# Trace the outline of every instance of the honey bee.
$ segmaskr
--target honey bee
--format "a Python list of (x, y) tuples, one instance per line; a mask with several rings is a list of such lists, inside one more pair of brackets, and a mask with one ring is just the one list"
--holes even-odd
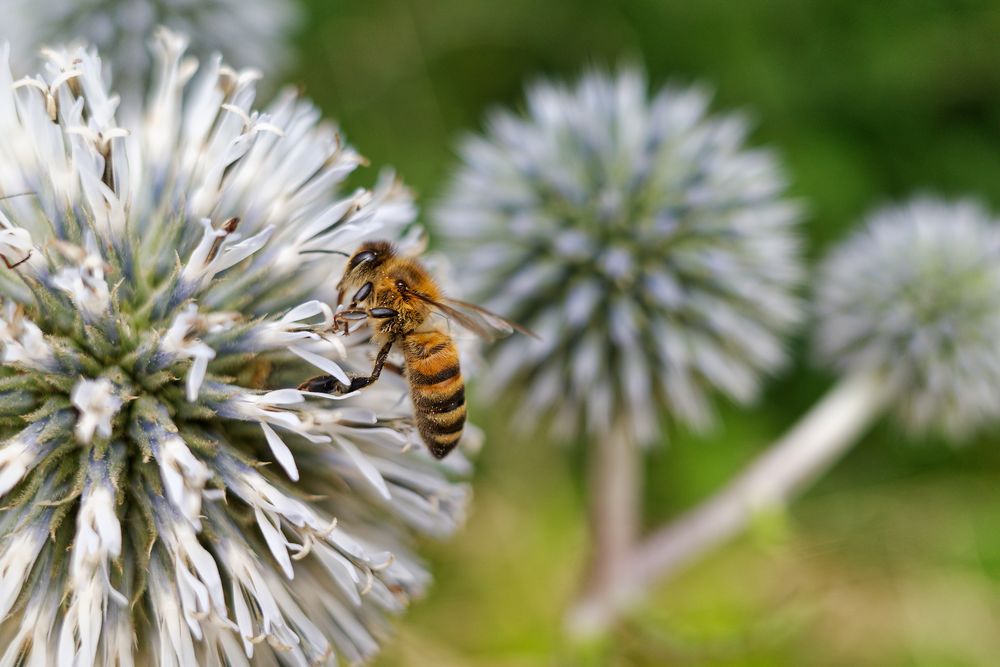
[(435, 458), (443, 458), (456, 446), (462, 435), (466, 419), (465, 392), (457, 348), (451, 335), (436, 324), (432, 315), (437, 313), (489, 341), (516, 331), (534, 336), (530, 332), (490, 312), (471, 304), (444, 296), (424, 266), (417, 260), (404, 256), (388, 241), (372, 241), (364, 244), (350, 257), (338, 286), (341, 304), (345, 294), (354, 292), (350, 304), (334, 316), (334, 327), (348, 331), (351, 322), (368, 320), (374, 342), (380, 346), (370, 375), (352, 378), (349, 386), (329, 375), (317, 376), (300, 385), (300, 390), (334, 394), (346, 394), (366, 387), (377, 381), (394, 345), (399, 343), (404, 359), (404, 373), (409, 385), (418, 431)]

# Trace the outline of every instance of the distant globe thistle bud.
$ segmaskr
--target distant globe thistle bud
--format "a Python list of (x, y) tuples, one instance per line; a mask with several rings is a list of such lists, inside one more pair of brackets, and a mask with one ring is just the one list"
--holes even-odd
[(866, 225), (830, 254), (820, 270), (817, 293), (816, 345), (827, 362), (845, 372), (872, 371), (881, 373), (894, 388), (896, 412), (907, 427), (919, 431), (933, 429), (958, 437), (1000, 416), (1000, 276), (1000, 229), (983, 208), (969, 201), (952, 203), (925, 198), (873, 213)]
[(785, 197), (785, 177), (771, 153), (744, 147), (747, 125), (740, 117), (708, 115), (708, 95), (696, 88), (667, 88), (649, 98), (643, 74), (626, 68), (615, 76), (592, 72), (572, 88), (544, 82), (528, 90), (526, 117), (501, 112), (492, 118), (486, 136), (469, 139), (461, 149), (464, 160), (437, 215), (440, 230), (456, 250), (457, 274), (467, 276), (467, 293), (490, 308), (535, 330), (542, 341), (531, 348), (512, 338), (496, 347), (485, 389), (518, 397), (523, 424), (546, 417), (559, 435), (602, 434), (622, 426), (641, 442), (658, 438), (661, 413), (698, 428), (712, 422), (711, 393), (715, 389), (741, 404), (755, 397), (763, 374), (773, 371), (786, 359), (781, 340), (800, 315), (794, 292), (802, 277), (796, 228), (799, 208)]
[(198, 57), (207, 58), (219, 51), (226, 60), (239, 66), (265, 69), (272, 74), (281, 69), (291, 58), (287, 40), (300, 21), (301, 8), (296, 0), (9, 0), (4, 5), (4, 27), (0, 37), (12, 41), (14, 65), (25, 67), (32, 63), (39, 44), (61, 43), (80, 38), (97, 47), (107, 59), (104, 64), (110, 67), (119, 93), (140, 93), (146, 89), (151, 71), (151, 63), (147, 43), (158, 26), (163, 25), (191, 37), (193, 50)]
[(292, 388), (316, 373), (368, 372), (374, 350), (364, 337), (332, 333), (332, 288), (347, 253), (372, 237), (397, 239), (415, 215), (410, 195), (391, 177), (372, 190), (344, 191), (343, 182), (363, 160), (311, 106), (289, 91), (264, 112), (253, 111), (255, 77), (212, 61), (199, 69), (184, 58), (185, 40), (162, 30), (154, 41), (158, 79), (141, 121), (122, 128), (116, 121), (117, 99), (104, 85), (96, 51), (49, 51), (45, 76), (14, 80), (6, 47), (0, 48), (0, 517), (0, 664), (63, 665), (329, 664), (364, 660), (376, 651), (390, 615), (425, 587), (429, 575), (409, 550), (415, 534), (446, 536), (461, 520), (467, 495), (461, 454), (439, 464), (419, 445), (402, 378), (387, 377), (363, 393), (344, 397), (313, 395)]

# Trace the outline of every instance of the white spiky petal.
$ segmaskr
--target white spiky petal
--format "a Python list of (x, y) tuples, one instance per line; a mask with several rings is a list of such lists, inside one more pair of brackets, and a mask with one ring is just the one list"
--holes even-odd
[(816, 332), (817, 348), (828, 363), (845, 372), (877, 372), (897, 388), (896, 413), (911, 431), (938, 430), (952, 436), (961, 436), (1000, 417), (1000, 267), (1000, 228), (982, 206), (972, 201), (949, 202), (925, 197), (872, 213), (865, 226), (832, 252), (820, 269), (816, 298), (818, 318)]
[(710, 391), (717, 390), (739, 403), (753, 399), (762, 377), (785, 361), (782, 339), (800, 313), (794, 291), (802, 275), (796, 236), (797, 206), (785, 199), (785, 177), (771, 153), (745, 148), (746, 123), (737, 116), (708, 116), (708, 96), (698, 88), (665, 88), (650, 99), (643, 74), (625, 68), (616, 75), (589, 73), (574, 88), (544, 82), (528, 90), (526, 117), (503, 112), (492, 117), (486, 136), (469, 139), (462, 148), (463, 162), (437, 215), (440, 229), (452, 245), (456, 269), (468, 294), (488, 307), (533, 329), (542, 340), (530, 348), (514, 338), (497, 346), (485, 389), (492, 394), (504, 392), (520, 403), (518, 422), (528, 425), (545, 416), (562, 436), (629, 433), (642, 443), (657, 439), (662, 413), (699, 428), (711, 422)]
[(12, 40), (16, 66), (27, 67), (34, 63), (38, 46), (83, 39), (111, 57), (110, 67), (119, 90), (137, 93), (146, 89), (151, 61), (146, 42), (157, 26), (163, 25), (191, 36), (195, 55), (206, 58), (219, 50), (229, 61), (275, 73), (292, 59), (287, 41), (300, 22), (301, 11), (297, 3), (284, 0), (72, 0), (5, 0), (4, 23), (0, 38)]
[(185, 39), (163, 30), (154, 42), (157, 84), (139, 122), (119, 128), (116, 98), (104, 85), (96, 51), (52, 51), (42, 78), (14, 79), (6, 46), (0, 52), (0, 251), (13, 268), (0, 265), (0, 504), (0, 665), (310, 664), (365, 661), (377, 650), (389, 616), (425, 587), (429, 576), (408, 549), (415, 533), (445, 536), (460, 523), (467, 495), (462, 454), (441, 465), (418, 443), (402, 378), (390, 377), (346, 399), (302, 393), (294, 387), (316, 373), (368, 373), (374, 351), (364, 336), (333, 334), (332, 286), (348, 252), (370, 237), (396, 239), (415, 214), (408, 193), (389, 175), (370, 190), (342, 191), (342, 182), (362, 160), (310, 106), (289, 91), (263, 112), (253, 111), (255, 75), (229, 69), (213, 58), (198, 70), (184, 57)]
[(75, 431), (78, 441), (88, 445), (96, 433), (103, 438), (109, 438), (112, 433), (112, 420), (121, 408), (123, 401), (115, 387), (106, 377), (95, 380), (82, 379), (75, 384), (70, 395), (70, 402), (80, 412)]

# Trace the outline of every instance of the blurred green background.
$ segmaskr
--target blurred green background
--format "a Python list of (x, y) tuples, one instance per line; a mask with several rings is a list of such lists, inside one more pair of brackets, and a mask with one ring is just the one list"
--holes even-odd
[[(523, 84), (541, 75), (574, 78), (586, 64), (643, 63), (654, 83), (700, 81), (715, 87), (717, 110), (745, 108), (756, 121), (753, 143), (774, 146), (785, 158), (796, 195), (808, 204), (807, 251), (812, 261), (873, 206), (917, 191), (976, 196), (1000, 207), (1000, 4), (983, 2), (742, 0), (732, 1), (603, 0), (309, 0), (311, 16), (298, 42), (299, 66), (292, 74), (375, 166), (395, 165), (428, 208), (455, 164), (455, 143), (460, 134), (478, 129), (490, 107), (521, 105)], [(585, 534), (580, 450), (515, 439), (480, 404), (471, 415), (489, 434), (475, 479), (476, 499), (467, 529), (449, 544), (425, 544), (436, 575), (436, 585), (398, 626), (399, 637), (377, 662), (384, 667), (590, 665), (945, 666), (1000, 665), (1000, 449), (992, 436), (956, 449), (941, 442), (908, 440), (890, 423), (882, 423), (832, 472), (789, 510), (663, 586), (603, 644), (574, 649), (561, 639), (561, 617), (584, 561)], [(723, 426), (707, 438), (677, 430), (649, 457), (647, 503), (650, 523), (671, 516), (711, 491), (802, 414), (830, 384), (832, 378), (813, 368), (805, 339), (796, 342), (796, 367), (774, 382), (756, 409), (723, 408)]]

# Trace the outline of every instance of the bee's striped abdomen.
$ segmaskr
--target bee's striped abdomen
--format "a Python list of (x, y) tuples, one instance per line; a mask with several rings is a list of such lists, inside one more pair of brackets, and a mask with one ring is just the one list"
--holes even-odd
[(423, 439), (435, 457), (442, 458), (455, 447), (462, 435), (466, 416), (464, 384), (460, 371), (458, 352), (454, 344), (448, 336), (440, 332), (423, 332), (406, 335), (402, 345), (415, 413), (416, 424)]

